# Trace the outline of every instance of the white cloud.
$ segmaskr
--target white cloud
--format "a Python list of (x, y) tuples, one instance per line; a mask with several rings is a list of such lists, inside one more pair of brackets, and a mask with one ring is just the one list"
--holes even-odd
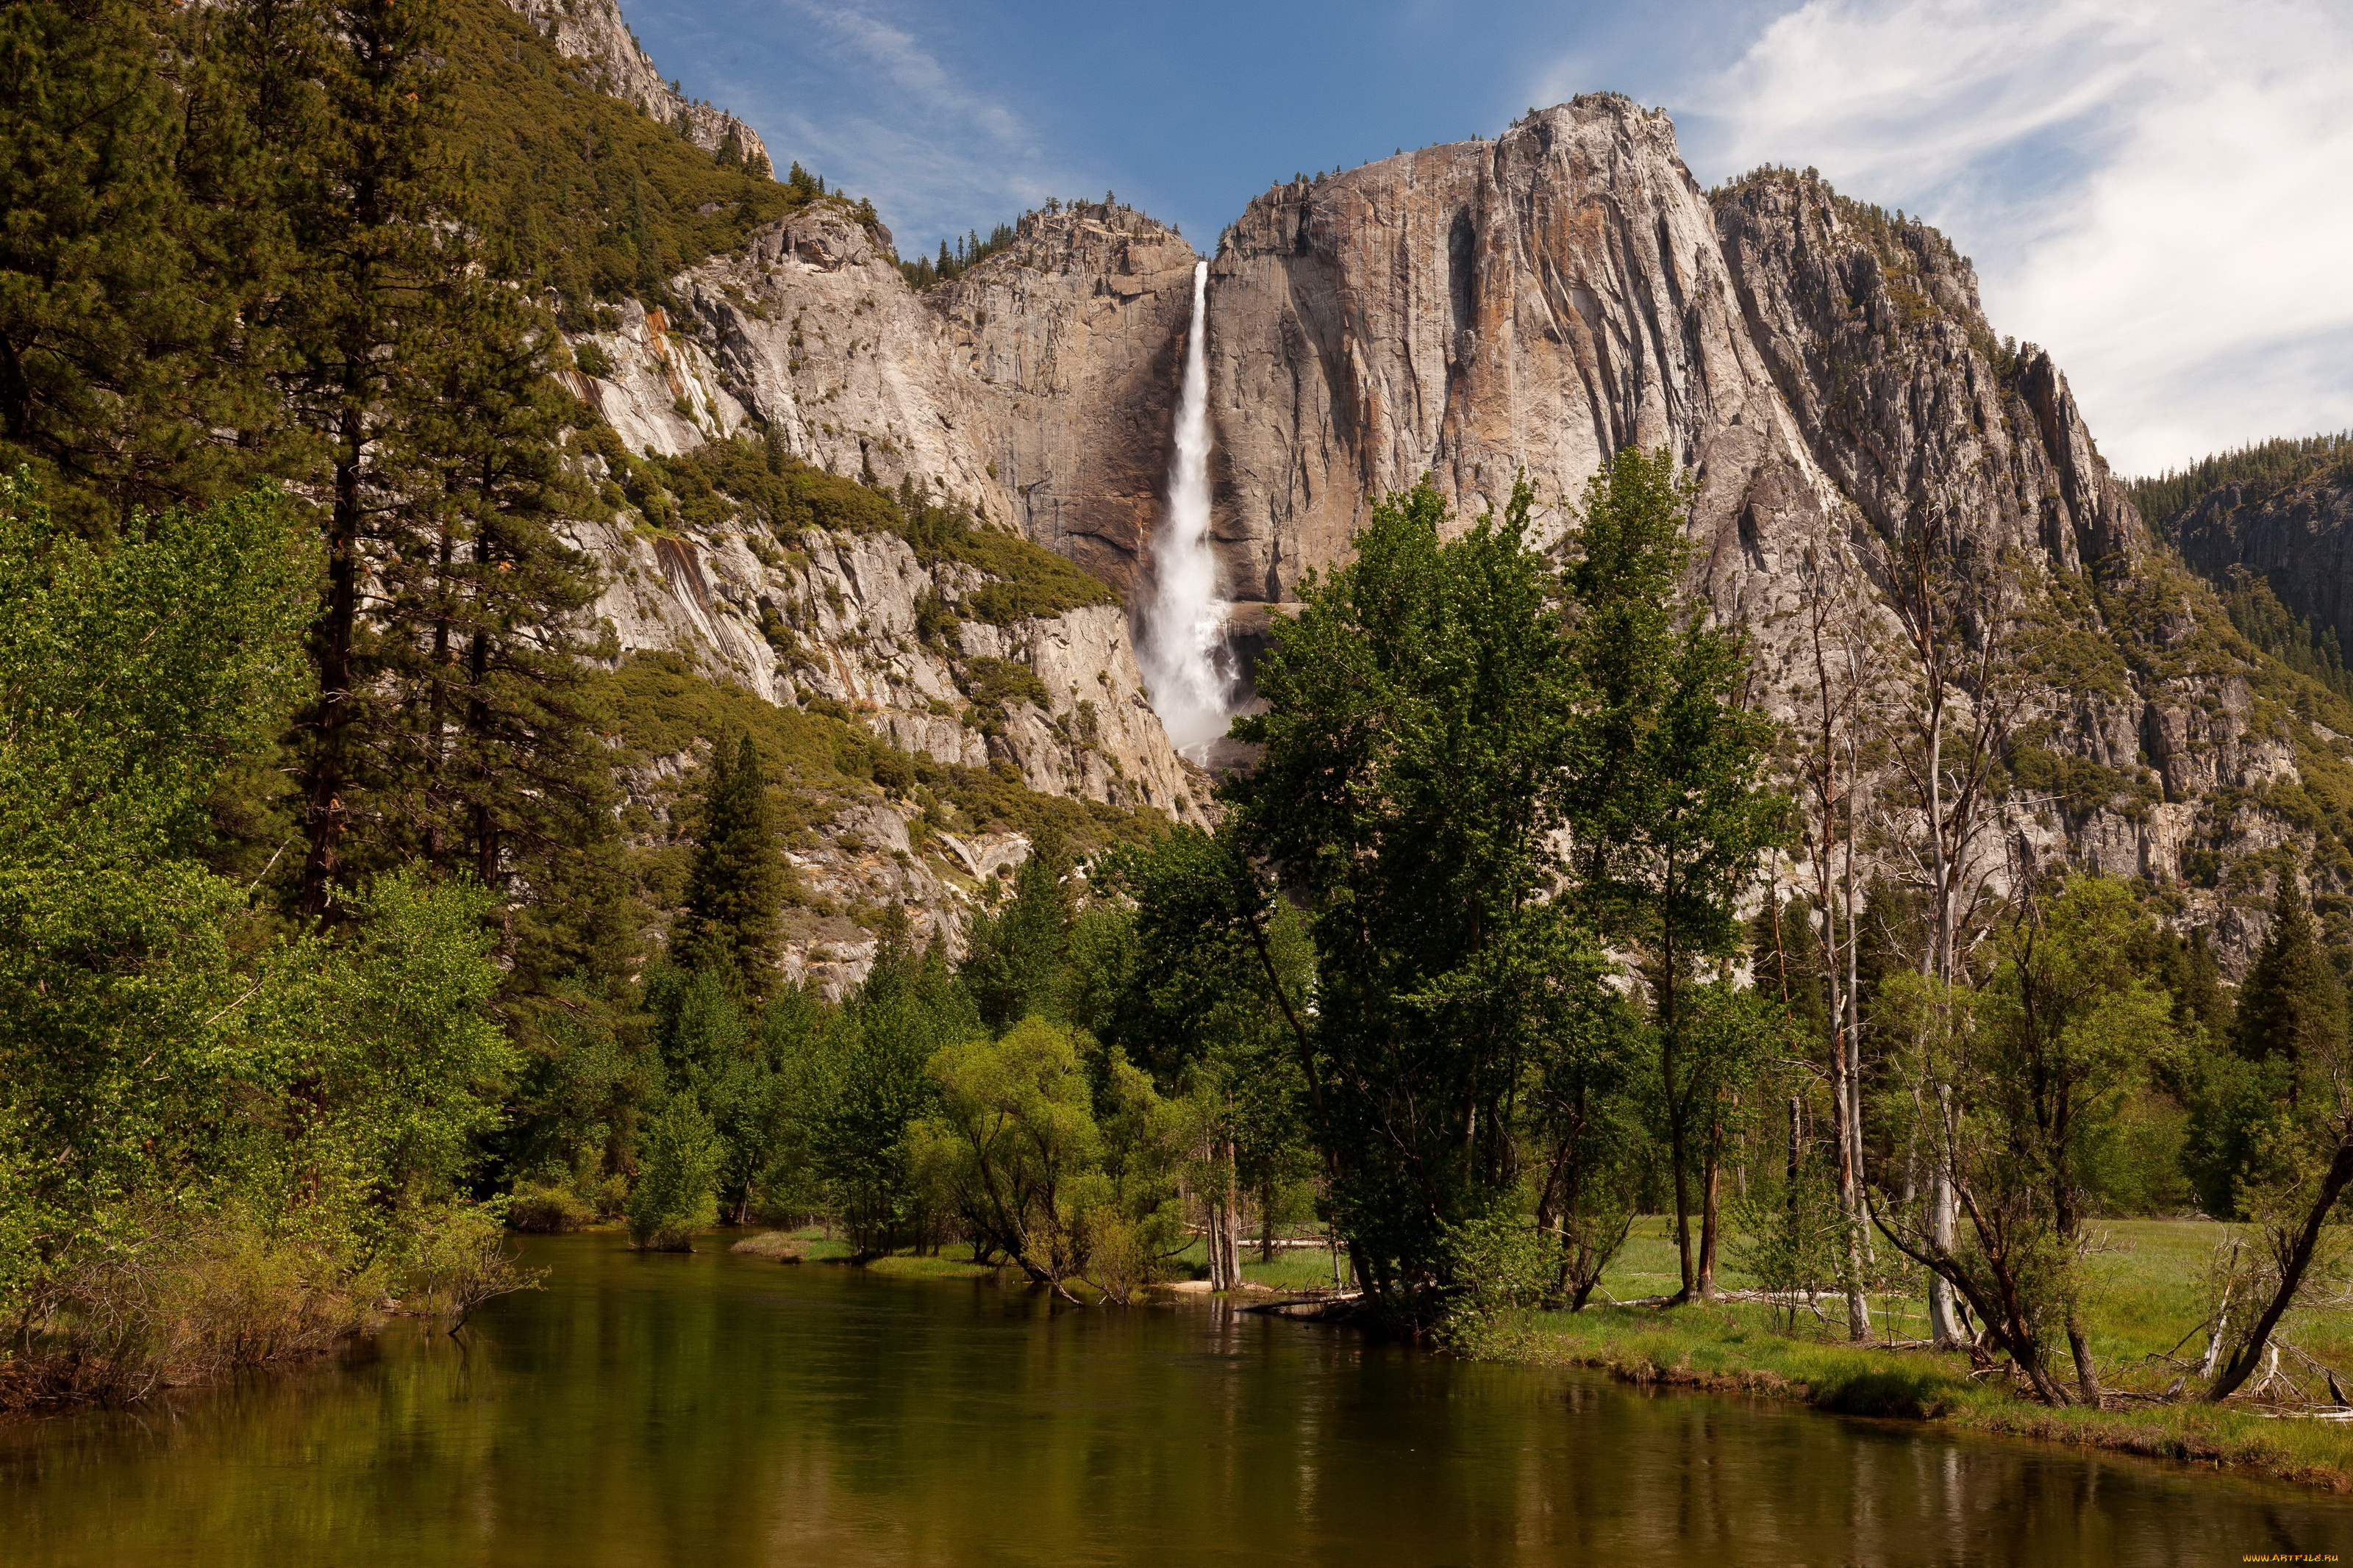
[(1976, 258), (1989, 315), (1998, 330), (2046, 344), (2067, 373), (2110, 459), (2127, 473), (2158, 468), (2252, 439), (2353, 424), (2353, 16), (2320, 0), (2178, 0), (2155, 5), (2107, 0), (1811, 1), (1767, 24), (1735, 66), (1684, 97), (1706, 107), (1683, 115), (1694, 157), (1726, 174), (1764, 162), (1816, 166), (1849, 195), (1926, 216)]
[(975, 208), (1013, 211), (1038, 205), (1050, 193), (1079, 187), (1044, 154), (1034, 133), (1012, 106), (966, 85), (913, 26), (891, 19), (877, 4), (781, 0), (798, 24), (793, 37), (797, 51), (818, 58), (830, 81), (821, 100), (781, 100), (757, 84), (730, 82), (724, 89), (730, 101), (763, 128), (779, 163), (798, 159), (853, 195), (871, 197), (911, 258), (941, 236), (960, 230)]

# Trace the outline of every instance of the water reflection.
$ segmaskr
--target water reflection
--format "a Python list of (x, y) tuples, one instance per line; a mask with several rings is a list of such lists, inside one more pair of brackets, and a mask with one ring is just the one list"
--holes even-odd
[(1408, 1565), (1618, 1563), (2000, 1564), (2236, 1563), (2243, 1552), (2353, 1551), (2353, 1508), (2282, 1488), (2020, 1444), (1965, 1440), (1762, 1404), (1642, 1394), (1588, 1378), (1456, 1364), (1335, 1331), (1187, 1308), (1070, 1311), (1017, 1289), (882, 1279), (828, 1267), (785, 1268), (721, 1254), (646, 1258), (588, 1237), (533, 1244), (555, 1272), (548, 1290), (486, 1309), (468, 1346), (403, 1331), (365, 1359), (122, 1414), (85, 1415), (0, 1432), (0, 1558), (14, 1568), (179, 1563), (604, 1564), (1358, 1563)]

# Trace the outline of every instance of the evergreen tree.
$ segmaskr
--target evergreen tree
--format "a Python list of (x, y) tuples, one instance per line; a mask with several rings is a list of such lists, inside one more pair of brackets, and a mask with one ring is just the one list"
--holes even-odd
[(249, 206), (227, 204), (220, 182), (237, 173), (234, 146), (223, 144), (212, 63), (200, 47), (202, 24), (155, 0), (28, 0), (0, 14), (0, 472), (31, 463), (58, 517), (94, 532), (122, 526), (134, 506), (217, 499), (268, 465), (259, 427), (268, 423), (243, 310), (259, 249), (249, 243)]
[(319, 688), (315, 705), (298, 721), (294, 749), (306, 848), (296, 904), (306, 915), (325, 919), (356, 873), (394, 858), (397, 836), (374, 832), (398, 814), (401, 777), (385, 655), (411, 628), (382, 625), (374, 598), (382, 567), (431, 556), (430, 468), (419, 460), (417, 415), (431, 400), (430, 369), (451, 354), (451, 298), (470, 286), (470, 243), (459, 226), (455, 167), (446, 154), (448, 108), (440, 6), (427, 0), (246, 0), (233, 10), (226, 41), (247, 70), (249, 117), (269, 154), (275, 204), (299, 262), (262, 316), (274, 339), (273, 377), (290, 422), (315, 454), (328, 580), (310, 643)]
[(739, 976), (757, 993), (773, 964), (783, 880), (762, 763), (748, 732), (732, 742), (723, 737), (705, 767), (703, 794), (696, 815), (696, 839), (683, 910), (672, 946), (673, 958), (683, 967), (714, 969)]
[(998, 910), (984, 911), (972, 921), (961, 977), (973, 996), (984, 1024), (998, 1033), (1033, 1014), (1063, 1022), (1060, 993), (1076, 910), (1071, 881), (1071, 861), (1060, 838), (1050, 830), (1039, 833), (1029, 856), (1015, 872), (1010, 897)]
[(2293, 871), (2281, 871), (2274, 902), (2274, 922), (2241, 989), (2232, 1036), (2239, 1053), (2250, 1060), (2282, 1059), (2291, 1064), (2330, 1057), (2347, 1030), (2347, 1005), (2343, 985), (2322, 951), (2308, 907), (2299, 893)]

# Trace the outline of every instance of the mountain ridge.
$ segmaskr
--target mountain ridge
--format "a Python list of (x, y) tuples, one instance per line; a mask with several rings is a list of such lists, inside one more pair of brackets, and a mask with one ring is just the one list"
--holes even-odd
[[(1208, 259), (1214, 537), (1231, 599), (1282, 604), (1306, 573), (1341, 561), (1373, 498), (1429, 474), (1465, 517), (1494, 505), (1525, 471), (1565, 529), (1567, 498), (1617, 446), (1668, 444), (1697, 479), (1695, 577), (1721, 615), (1750, 628), (1771, 706), (1788, 718), (1808, 561), (1823, 556), (1869, 589), (1882, 644), (1899, 641), (1884, 590), (1906, 530), (1948, 527), (1981, 553), (2031, 563), (2062, 626), (2021, 720), (2024, 752), (2073, 759), (2115, 785), (2044, 801), (2024, 790), (2005, 808), (2002, 854), (2095, 867), (2168, 899), (2178, 924), (2211, 928), (2233, 967), (2262, 936), (2264, 871), (2291, 843), (2337, 865), (2353, 801), (2286, 818), (2267, 803), (2334, 743), (2262, 683), (2261, 659), (2140, 519), (2049, 353), (1998, 339), (1979, 306), (1974, 270), (1944, 235), (1841, 195), (1811, 174), (1766, 169), (1707, 193), (1681, 161), (1669, 119), (1613, 94), (1589, 94), (1524, 118), (1494, 140), (1443, 145), (1275, 188), (1253, 199)], [(583, 336), (610, 370), (582, 387), (633, 447), (675, 453), (760, 427), (799, 460), (881, 484), (924, 486), (1125, 587), (1148, 578), (1195, 250), (1132, 208), (1087, 204), (1024, 216), (1014, 244), (918, 294), (899, 274), (885, 233), (821, 203), (671, 279), (677, 320), (624, 311), (621, 330)], [(861, 677), (819, 694), (874, 705), (867, 721), (911, 750), (956, 745), (928, 716)], [(1156, 779), (1153, 804), (1200, 796), (1166, 745), (1143, 730), (1122, 742), (1121, 773)], [(761, 655), (751, 610), (732, 611), (737, 672), (781, 700), (791, 691), (751, 669)], [(679, 599), (631, 623), (649, 647), (695, 618)], [(1132, 624), (1099, 645), (1112, 663), (1134, 658)], [(1034, 784), (1085, 775), (1021, 763)]]

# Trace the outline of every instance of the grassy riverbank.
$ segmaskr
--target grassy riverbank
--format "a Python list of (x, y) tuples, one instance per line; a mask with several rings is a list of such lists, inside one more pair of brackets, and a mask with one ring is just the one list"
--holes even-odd
[[(2049, 1409), (2020, 1395), (2003, 1375), (1973, 1375), (1967, 1356), (1884, 1344), (1925, 1336), (1925, 1300), (1898, 1293), (1873, 1297), (1874, 1343), (1848, 1342), (1840, 1303), (1825, 1298), (1822, 1318), (1750, 1303), (1719, 1302), (1667, 1310), (1611, 1304), (1671, 1293), (1678, 1278), (1670, 1221), (1643, 1219), (1585, 1312), (1529, 1312), (1494, 1324), (1472, 1352), (1483, 1359), (1600, 1369), (1632, 1384), (1796, 1399), (1835, 1413), (1948, 1423), (1955, 1426), (2205, 1465), (2238, 1468), (2341, 1492), (2353, 1490), (2353, 1430), (2346, 1424), (2277, 1417), (2258, 1406), (2141, 1403), (2129, 1395), (2160, 1393), (2179, 1373), (2169, 1353), (2196, 1354), (2207, 1268), (2232, 1228), (2209, 1222), (2113, 1222), (2088, 1264), (2087, 1323), (2105, 1385), (2121, 1396), (2122, 1409)], [(1331, 1258), (1322, 1248), (1287, 1248), (1263, 1263), (1253, 1247), (1244, 1249), (1244, 1279), (1272, 1292), (1304, 1292), (1331, 1287)], [(2306, 1310), (2289, 1320), (2283, 1337), (2325, 1365), (2353, 1369), (2353, 1310)], [(813, 1228), (760, 1233), (733, 1243), (735, 1252), (815, 1263), (849, 1263), (850, 1247)], [(867, 1262), (872, 1271), (905, 1277), (974, 1278), (993, 1272), (958, 1258), (897, 1254)], [(1206, 1274), (1199, 1245), (1173, 1261), (1179, 1278)], [(1729, 1267), (1720, 1283), (1733, 1292), (1751, 1283)]]
[[(1849, 1342), (1837, 1302), (1823, 1303), (1833, 1322), (1748, 1303), (1698, 1304), (1671, 1310), (1599, 1304), (1580, 1313), (1533, 1312), (1494, 1325), (1477, 1352), (1489, 1359), (1599, 1368), (1629, 1382), (1790, 1397), (1841, 1413), (1948, 1422), (1957, 1426), (2217, 1466), (2241, 1467), (2299, 1483), (2353, 1491), (2353, 1432), (2338, 1423), (2275, 1418), (2258, 1406), (2139, 1403), (2129, 1394), (2159, 1393), (2179, 1374), (2168, 1353), (2193, 1354), (2204, 1310), (2202, 1283), (2215, 1247), (2231, 1228), (2210, 1222), (2115, 1222), (2087, 1265), (2092, 1285), (2084, 1302), (2093, 1348), (2105, 1386), (2125, 1397), (2122, 1409), (2050, 1409), (2020, 1396), (2003, 1376), (1972, 1376), (1966, 1356)], [(1668, 1222), (1647, 1219), (1603, 1282), (1609, 1297), (1629, 1300), (1672, 1291), (1677, 1278)], [(2353, 1311), (2309, 1310), (2289, 1320), (2283, 1337), (2320, 1363), (2342, 1368), (2353, 1360)], [(1884, 1295), (1873, 1300), (1878, 1338), (1917, 1338), (1925, 1327), (1924, 1300)], [(1736, 1290), (1747, 1281), (1727, 1269), (1721, 1283)]]

